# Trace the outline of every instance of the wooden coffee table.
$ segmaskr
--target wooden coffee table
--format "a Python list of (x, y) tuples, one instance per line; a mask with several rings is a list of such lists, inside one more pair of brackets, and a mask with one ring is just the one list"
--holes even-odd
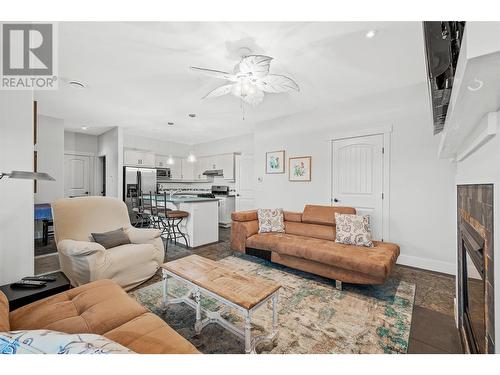
[[(277, 309), (278, 296), (280, 285), (261, 278), (238, 273), (228, 268), (222, 266), (216, 262), (196, 255), (192, 255), (162, 265), (163, 279), (163, 298), (164, 306), (174, 303), (186, 303), (196, 310), (195, 330), (198, 335), (204, 327), (211, 323), (217, 323), (244, 339), (246, 353), (255, 353), (255, 348), (258, 343), (276, 339), (278, 334)], [(251, 313), (272, 298), (272, 333), (251, 338)], [(243, 330), (220, 316), (225, 310), (215, 312), (207, 310), (201, 307), (201, 294), (214, 298), (219, 301), (227, 308), (232, 308), (242, 313), (245, 322)], [(168, 282), (169, 276), (189, 285), (191, 289), (189, 294), (180, 298), (168, 298)], [(205, 317), (202, 320), (202, 312)]]

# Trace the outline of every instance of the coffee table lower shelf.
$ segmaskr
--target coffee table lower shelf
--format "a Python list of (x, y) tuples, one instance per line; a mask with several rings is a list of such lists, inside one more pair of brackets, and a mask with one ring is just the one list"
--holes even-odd
[[(261, 301), (250, 309), (247, 309), (232, 302), (173, 273), (163, 268), (163, 303), (165, 308), (169, 304), (185, 303), (196, 310), (195, 332), (199, 335), (205, 326), (212, 323), (216, 323), (245, 340), (245, 354), (256, 353), (255, 349), (258, 344), (265, 342), (270, 342), (276, 340), (279, 334), (278, 325), (277, 307), (279, 294), (279, 289)], [(266, 335), (260, 335), (252, 338), (251, 331), (252, 318), (251, 313), (269, 301), (272, 300), (272, 331)], [(168, 277), (176, 279), (188, 285), (192, 288), (188, 294), (182, 297), (176, 298), (172, 298), (168, 296)], [(245, 321), (243, 329), (228, 321), (222, 317), (222, 313), (228, 308), (232, 308), (241, 313)], [(225, 305), (222, 309), (214, 312), (203, 308), (201, 305), (201, 293), (217, 300)], [(194, 300), (189, 297), (193, 296)]]

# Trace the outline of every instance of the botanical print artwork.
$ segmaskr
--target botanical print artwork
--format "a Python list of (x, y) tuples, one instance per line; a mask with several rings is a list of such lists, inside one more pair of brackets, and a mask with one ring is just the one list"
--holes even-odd
[(268, 174), (279, 173), (285, 173), (285, 151), (275, 151), (271, 152), (267, 152), (266, 155), (266, 173)]
[(289, 181), (311, 181), (311, 156), (305, 157), (294, 157), (289, 159)]
[[(267, 343), (257, 346), (257, 352), (279, 354), (366, 353), (407, 353), (411, 324), (415, 290), (415, 285), (395, 278), (390, 278), (382, 285), (363, 285), (345, 284), (342, 291), (335, 288), (335, 281), (275, 264), (267, 261), (243, 254), (235, 254), (218, 261), (222, 266), (230, 268), (239, 273), (248, 274), (278, 283), (283, 286), (279, 292), (278, 307), (278, 318), (279, 334), (274, 343)], [(163, 307), (161, 281), (130, 293), (139, 302), (166, 321), (170, 326), (204, 353), (244, 353), (244, 344), (243, 340), (218, 324), (209, 324), (197, 335), (194, 329), (195, 310), (186, 304), (173, 304)], [(256, 336), (268, 333), (272, 326), (272, 305), (270, 301), (252, 312), (252, 334)], [(189, 292), (188, 284), (171, 279), (169, 291), (172, 297), (181, 297)], [(235, 309), (225, 309), (222, 313), (224, 318), (241, 328), (244, 324), (244, 318)], [(202, 306), (211, 311), (219, 311), (223, 306), (219, 301), (202, 294)]]

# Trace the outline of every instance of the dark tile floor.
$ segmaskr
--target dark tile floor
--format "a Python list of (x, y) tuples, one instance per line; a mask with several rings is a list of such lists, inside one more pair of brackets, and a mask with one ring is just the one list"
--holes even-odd
[[(405, 266), (396, 265), (393, 276), (402, 280), (414, 283), (416, 287), (415, 303), (414, 307), (408, 352), (414, 354), (462, 353), (458, 332), (455, 326), (453, 301), (455, 290), (455, 280), (452, 276)], [(176, 259), (193, 254), (197, 254), (215, 260), (221, 259), (232, 254), (229, 245), (230, 229), (220, 228), (220, 243), (205, 246), (195, 249), (187, 249), (181, 246), (169, 244), (167, 252), (167, 261)], [(42, 256), (35, 259), (35, 270), (37, 274), (49, 272), (59, 269), (59, 265), (57, 255)], [(159, 271), (155, 276), (139, 287), (141, 287), (161, 280)]]

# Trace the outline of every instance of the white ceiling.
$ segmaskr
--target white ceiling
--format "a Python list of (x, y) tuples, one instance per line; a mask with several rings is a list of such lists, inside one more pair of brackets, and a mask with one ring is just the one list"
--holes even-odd
[[(349, 101), (423, 82), (425, 78), (421, 24), (417, 22), (390, 22), (238, 23), (211, 23), (141, 22), (127, 23), (105, 22), (64, 22), (59, 24), (59, 90), (36, 92), (40, 113), (64, 119), (66, 127), (81, 131), (81, 126), (89, 126), (89, 134), (98, 134), (112, 126), (124, 127), (127, 133), (192, 144), (250, 133), (255, 123), (324, 106), (341, 106)], [(239, 100), (231, 95), (218, 98), (201, 100), (206, 93), (224, 82), (189, 70), (190, 65), (230, 71), (238, 60), (238, 49), (242, 47), (250, 48), (252, 52), (272, 56), (271, 73), (288, 75), (299, 84), (301, 92), (286, 94), (267, 94), (263, 103), (254, 108), (246, 107), (244, 122)], [(69, 79), (85, 82), (87, 89), (79, 90), (66, 86)], [(372, 39), (365, 38), (366, 30), (377, 29), (377, 36)], [(196, 113), (196, 118), (187, 117), (189, 113)], [(168, 121), (175, 122), (174, 126), (167, 126)]]

